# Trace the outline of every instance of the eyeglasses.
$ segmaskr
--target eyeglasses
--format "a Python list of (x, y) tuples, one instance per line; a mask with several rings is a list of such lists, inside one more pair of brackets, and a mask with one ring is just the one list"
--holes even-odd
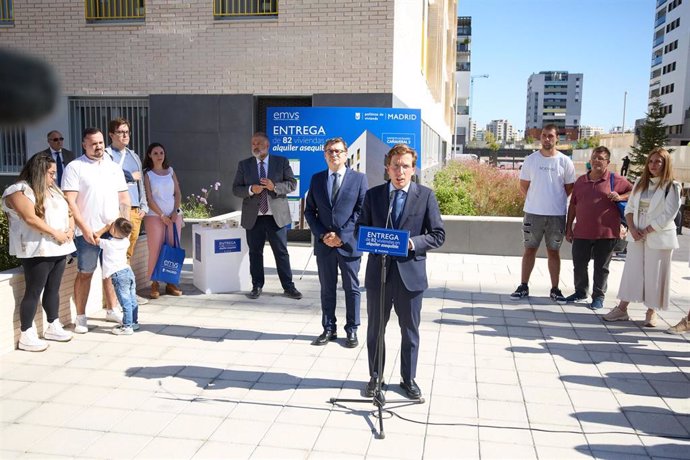
[(331, 154), (340, 154), (344, 152), (345, 152), (345, 150), (337, 149), (328, 149), (324, 152)]
[(64, 137), (54, 137), (56, 138), (49, 139), (53, 142), (64, 141)]
[(120, 136), (128, 136), (130, 135), (130, 131), (115, 131), (114, 133)]

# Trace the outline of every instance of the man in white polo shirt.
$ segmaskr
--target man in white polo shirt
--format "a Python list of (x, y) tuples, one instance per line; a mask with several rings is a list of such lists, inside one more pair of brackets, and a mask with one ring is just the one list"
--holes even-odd
[[(77, 247), (78, 261), (78, 272), (74, 287), (74, 296), (77, 312), (75, 333), (88, 333), (87, 319), (85, 312), (92, 277), (97, 265), (101, 249), (95, 242), (94, 233), (119, 217), (128, 217), (130, 212), (130, 199), (127, 185), (121, 168), (106, 155), (103, 133), (97, 128), (88, 128), (84, 130), (82, 144), (85, 154), (68, 164), (63, 177), (62, 187), (77, 225), (75, 242)], [(121, 323), (122, 314), (112, 309), (118, 303), (113, 287), (109, 279), (103, 279), (103, 286), (107, 305), (106, 320)]]
[(528, 284), (535, 262), (536, 254), (543, 238), (545, 241), (551, 285), (550, 298), (559, 304), (566, 301), (558, 286), (560, 271), (560, 248), (565, 236), (567, 201), (576, 180), (574, 166), (571, 159), (556, 149), (558, 141), (558, 127), (548, 123), (541, 131), (541, 148), (527, 157), (520, 171), (520, 190), (525, 197), (523, 225), (523, 238), (524, 248), (521, 271), (521, 283), (511, 295), (513, 301), (529, 296)]

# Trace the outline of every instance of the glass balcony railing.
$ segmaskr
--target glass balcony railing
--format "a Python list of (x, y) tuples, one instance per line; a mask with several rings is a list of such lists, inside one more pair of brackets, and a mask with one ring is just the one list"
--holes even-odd
[(664, 15), (657, 18), (654, 25), (655, 28), (660, 26), (660, 25), (664, 24), (666, 19), (666, 15), (664, 13)]
[(653, 57), (652, 60), (651, 66), (653, 67), (661, 64), (662, 62), (662, 56), (656, 56), (658, 57)]
[(658, 8), (663, 5), (668, 1), (666, 0), (657, 0), (656, 7)]
[(653, 43), (653, 47), (655, 47), (663, 43), (664, 41), (664, 35), (663, 35), (656, 38), (655, 39)]

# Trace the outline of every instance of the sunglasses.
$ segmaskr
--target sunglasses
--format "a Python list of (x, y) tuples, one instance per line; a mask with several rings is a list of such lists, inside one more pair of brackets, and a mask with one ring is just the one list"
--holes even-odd
[(54, 137), (56, 138), (52, 138), (51, 141), (55, 142), (60, 141), (64, 141), (64, 137)]

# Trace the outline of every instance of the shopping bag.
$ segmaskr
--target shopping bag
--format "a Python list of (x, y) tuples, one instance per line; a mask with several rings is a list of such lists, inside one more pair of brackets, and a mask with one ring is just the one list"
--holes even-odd
[(151, 280), (175, 285), (179, 284), (181, 272), (185, 257), (185, 251), (180, 246), (176, 223), (173, 223), (173, 246), (169, 245), (167, 239), (167, 229), (164, 229), (164, 244), (162, 245), (160, 253), (152, 274)]

